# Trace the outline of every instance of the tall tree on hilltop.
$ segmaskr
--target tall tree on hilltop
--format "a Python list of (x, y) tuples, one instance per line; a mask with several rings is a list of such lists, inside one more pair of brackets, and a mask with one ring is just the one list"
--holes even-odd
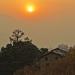
[(14, 42), (19, 42), (21, 37), (24, 35), (24, 32), (18, 29), (17, 28), (14, 32), (13, 30), (13, 33), (11, 37), (9, 37), (11, 43)]

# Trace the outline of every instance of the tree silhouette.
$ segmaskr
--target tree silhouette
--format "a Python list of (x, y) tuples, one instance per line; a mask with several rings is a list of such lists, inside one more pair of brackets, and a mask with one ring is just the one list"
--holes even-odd
[(43, 55), (47, 53), (48, 53), (48, 48), (41, 48), (40, 51), (41, 51), (41, 55)]
[[(19, 68), (25, 65), (29, 65), (33, 64), (34, 60), (35, 62), (36, 60), (39, 56), (40, 55), (40, 51), (38, 47), (31, 42), (33, 41), (28, 38), (30, 37), (25, 37), (25, 39), (23, 40), (21, 39), (24, 34), (24, 32), (18, 29), (16, 30), (12, 33), (12, 34), (10, 38), (9, 38), (11, 43), (10, 44), (6, 44), (6, 47), (2, 47), (1, 49), (0, 58), (0, 63), (3, 63), (2, 67), (1, 69), (0, 67), (0, 71), (2, 71), (2, 69), (4, 73), (4, 70), (9, 71), (7, 72), (9, 73), (11, 69), (11, 72), (17, 69), (18, 68)], [(0, 74), (1, 75), (8, 75), (6, 73), (4, 74)], [(6, 66), (3, 67), (4, 64)]]
[(24, 32), (18, 29), (16, 29), (11, 36), (12, 37), (8, 37), (10, 38), (10, 42), (19, 42), (21, 37), (24, 35)]
[(28, 38), (30, 37), (25, 37), (24, 41), (25, 39), (25, 42), (31, 42), (33, 41)]

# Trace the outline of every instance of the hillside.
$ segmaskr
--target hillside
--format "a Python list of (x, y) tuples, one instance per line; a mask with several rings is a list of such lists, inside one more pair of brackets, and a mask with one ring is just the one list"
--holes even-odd
[[(37, 62), (36, 66), (34, 63), (34, 65), (23, 67), (25, 68), (20, 69), (13, 73), (15, 74), (12, 75), (75, 75), (75, 49), (72, 48), (72, 50), (71, 48), (69, 53), (67, 53), (67, 54), (64, 58), (60, 59), (59, 59), (56, 61), (54, 61), (46, 63), (42, 62), (40, 65), (40, 63), (38, 64)], [(40, 61), (39, 60), (39, 62), (40, 62)], [(46, 62), (47, 62), (47, 61), (46, 60)]]

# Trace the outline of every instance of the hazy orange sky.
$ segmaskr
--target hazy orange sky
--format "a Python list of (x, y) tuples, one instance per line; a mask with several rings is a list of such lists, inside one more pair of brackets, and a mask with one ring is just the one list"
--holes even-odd
[[(9, 36), (11, 35), (12, 31), (18, 28), (23, 30), (27, 36), (28, 35), (31, 39), (32, 37), (33, 42), (39, 47), (48, 47), (48, 48), (52, 47), (56, 47), (57, 45), (62, 43), (71, 45), (75, 44), (75, 0), (0, 0), (0, 46), (2, 46), (6, 44), (9, 40)], [(37, 9), (34, 13), (29, 14), (25, 11), (25, 7), (24, 7), (27, 3), (31, 3), (35, 4), (35, 5)]]

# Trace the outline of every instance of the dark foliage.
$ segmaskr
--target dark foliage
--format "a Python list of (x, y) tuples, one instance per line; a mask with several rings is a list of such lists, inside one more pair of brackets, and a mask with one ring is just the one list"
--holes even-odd
[(47, 53), (48, 53), (48, 48), (41, 48), (40, 51), (41, 51), (41, 55), (43, 55)]
[(12, 42), (13, 43), (7, 44), (5, 48), (3, 47), (1, 48), (0, 57), (0, 75), (11, 75), (9, 73), (13, 72), (14, 71), (18, 68), (20, 68), (26, 65), (30, 65), (33, 64), (36, 59), (36, 57), (37, 59), (40, 54), (40, 50), (33, 44), (31, 40), (27, 39), (28, 40), (24, 41), (19, 40), (21, 36), (21, 35), (18, 34), (21, 32), (23, 34), (21, 31), (20, 32), (16, 32), (18, 33), (14, 32), (15, 33), (17, 33), (13, 36), (16, 37), (16, 40), (13, 39)]
[[(66, 56), (61, 59), (57, 60), (58, 61), (48, 62), (48, 59), (46, 62), (45, 60), (41, 62), (39, 61), (40, 64), (36, 64), (36, 67), (35, 65), (31, 66), (27, 66), (24, 70), (24, 68), (20, 69), (15, 72), (14, 71), (14, 75), (75, 75), (75, 48), (71, 48), (70, 50), (66, 55)], [(47, 63), (44, 63), (45, 62)], [(23, 73), (23, 71), (24, 71), (24, 72)]]
[(71, 52), (65, 53), (65, 51), (61, 50), (58, 48), (55, 49), (50, 52), (49, 52), (47, 48), (42, 48), (39, 50), (36, 45), (35, 46), (32, 42), (32, 40), (31, 40), (27, 37), (26, 36), (24, 40), (20, 38), (25, 34), (20, 30), (15, 30), (10, 38), (10, 44), (7, 44), (6, 47), (2, 47), (1, 49), (0, 56), (0, 75), (14, 75), (12, 74), (19, 75), (75, 75), (75, 48), (71, 48), (70, 51)]

